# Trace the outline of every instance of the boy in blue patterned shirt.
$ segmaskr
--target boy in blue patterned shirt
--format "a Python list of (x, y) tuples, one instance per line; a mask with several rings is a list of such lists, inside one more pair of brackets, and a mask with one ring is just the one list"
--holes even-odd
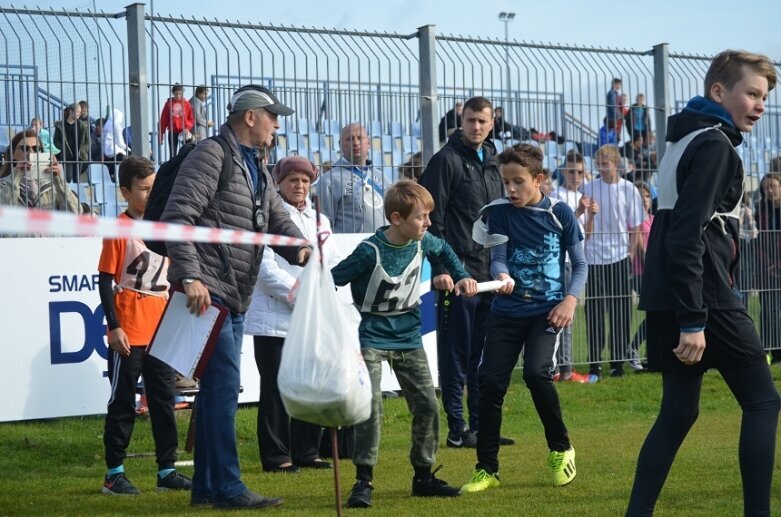
[(379, 228), (375, 234), (359, 244), (355, 251), (332, 270), (335, 284), (342, 286), (350, 283), (354, 301), (361, 313), (362, 319), (359, 330), (362, 352), (372, 382), (372, 411), (369, 420), (355, 426), (355, 440), (353, 460), (357, 470), (356, 479), (346, 505), (351, 508), (371, 507), (373, 468), (377, 463), (382, 415), (381, 374), (382, 361), (388, 361), (398, 380), (413, 417), (410, 459), (415, 473), (412, 484), (412, 496), (436, 496), (451, 497), (459, 495), (459, 490), (436, 478), (431, 468), (434, 464), (439, 442), (439, 408), (420, 332), (419, 288), (424, 255), (433, 263), (445, 265), (454, 276), (442, 275), (456, 295), (464, 294), (470, 296), (476, 293), (476, 283), (463, 268), (448, 243), (426, 232), (430, 224), (429, 214), (434, 207), (433, 198), (424, 188), (412, 181), (402, 180), (389, 187), (384, 200), (385, 214), (391, 225)]
[[(492, 304), (483, 354), (478, 373), (480, 400), (476, 471), (470, 481), (462, 487), (462, 492), (476, 492), (499, 486), (498, 463), (499, 439), (503, 401), (520, 354), (524, 357), (523, 376), (545, 431), (554, 486), (569, 484), (575, 476), (575, 454), (563, 421), (558, 396), (552, 380), (561, 330), (571, 324), (579, 295), (585, 285), (587, 268), (582, 247), (583, 236), (573, 212), (567, 204), (554, 201), (539, 190), (543, 179), (542, 154), (538, 148), (523, 143), (507, 149), (499, 155), (500, 171), (507, 195), (484, 208), (483, 213), (488, 220), (487, 227), (481, 218), (476, 222), (473, 234), (476, 241), (491, 248), (491, 274), (494, 279), (507, 281)], [(572, 273), (569, 285), (565, 285), (565, 252), (570, 254)]]

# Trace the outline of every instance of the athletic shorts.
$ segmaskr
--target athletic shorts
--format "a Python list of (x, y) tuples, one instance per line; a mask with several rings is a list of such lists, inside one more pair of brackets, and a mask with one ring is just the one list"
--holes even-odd
[(679, 344), (680, 328), (673, 312), (647, 311), (647, 351), (649, 369), (653, 371), (700, 374), (709, 369), (714, 368), (724, 371), (737, 370), (766, 362), (765, 352), (752, 320), (744, 308), (724, 311), (709, 311), (705, 331), (706, 347), (700, 362), (689, 367), (677, 359), (673, 351)]

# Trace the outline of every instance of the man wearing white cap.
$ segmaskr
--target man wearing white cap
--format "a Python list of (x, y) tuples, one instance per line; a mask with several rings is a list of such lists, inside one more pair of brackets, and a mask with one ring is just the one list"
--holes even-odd
[[(198, 315), (213, 302), (228, 308), (230, 312), (221, 329), (213, 352), (200, 382), (200, 391), (197, 397), (193, 487), (190, 505), (238, 509), (277, 506), (281, 499), (264, 497), (248, 489), (241, 480), (236, 440), (235, 418), (240, 386), (240, 362), (244, 318), (256, 280), (264, 246), (241, 244), (210, 244), (171, 242), (166, 245), (171, 261), (169, 281), (182, 287), (188, 298), (188, 308)], [(250, 85), (238, 89), (231, 98), (227, 123), (221, 126), (219, 139), (205, 139), (188, 155), (181, 165), (161, 220), (166, 222), (209, 227), (255, 231), (299, 237), (303, 236), (290, 218), (268, 172), (259, 160), (258, 150), (270, 145), (279, 126), (277, 117), (293, 114), (293, 110), (283, 104), (266, 87)], [(311, 251), (309, 246), (299, 248), (285, 247), (274, 250), (292, 264), (305, 264)], [(231, 160), (233, 170), (228, 181), (220, 178), (224, 160)]]

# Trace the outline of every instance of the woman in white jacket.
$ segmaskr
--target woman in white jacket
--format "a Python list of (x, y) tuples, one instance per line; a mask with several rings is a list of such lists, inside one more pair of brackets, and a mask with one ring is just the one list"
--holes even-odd
[(131, 153), (127, 142), (125, 141), (123, 133), (125, 129), (124, 119), (124, 115), (120, 110), (115, 108), (104, 124), (101, 135), (102, 141), (102, 148), (104, 156), (104, 163), (107, 167), (111, 178), (116, 184), (116, 176), (115, 171), (118, 163)]
[[(244, 333), (254, 336), (255, 359), (260, 376), (261, 387), (257, 426), (261, 462), (264, 472), (295, 472), (302, 468), (331, 468), (330, 464), (319, 457), (322, 427), (289, 418), (281, 399), (277, 383), (277, 378), (284, 340), (288, 330), (293, 305), (288, 302), (288, 296), (303, 268), (289, 264), (266, 245), (250, 307), (245, 316)], [(316, 215), (309, 198), (310, 187), (319, 175), (316, 166), (304, 157), (292, 156), (281, 159), (273, 169), (272, 174), (291, 218), (309, 241), (317, 242)], [(323, 247), (324, 262), (329, 269), (337, 264), (340, 259), (337, 248), (332, 239), (327, 239)], [(321, 225), (325, 231), (331, 232), (330, 221), (321, 213)]]

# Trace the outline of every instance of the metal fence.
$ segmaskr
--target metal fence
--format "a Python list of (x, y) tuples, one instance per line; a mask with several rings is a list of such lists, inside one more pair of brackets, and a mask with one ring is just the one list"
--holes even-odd
[[(158, 136), (161, 110), (176, 83), (183, 85), (188, 99), (199, 85), (210, 88), (206, 103), (212, 134), (225, 119), (227, 100), (238, 86), (250, 83), (266, 85), (297, 112), (282, 122), (272, 160), (291, 154), (306, 155), (321, 167), (341, 157), (339, 130), (349, 122), (361, 122), (371, 139), (370, 160), (392, 179), (399, 177), (399, 168), (419, 151), (425, 163), (440, 146), (437, 127), (443, 115), (458, 102), (482, 94), (504, 110), (504, 119), (514, 130), (495, 139), (498, 149), (522, 138), (536, 143), (545, 151), (545, 164), (560, 183), (565, 152), (575, 149), (584, 155), (586, 173), (600, 174), (592, 154), (598, 145), (606, 114), (606, 95), (614, 78), (621, 78), (627, 108), (643, 93), (650, 113), (652, 130), (646, 150), (637, 151), (628, 146), (629, 128), (617, 126), (614, 138), (626, 154), (620, 165), (624, 174), (633, 172), (638, 152), (656, 162), (664, 151), (665, 117), (681, 109), (689, 98), (702, 92), (702, 81), (711, 57), (672, 53), (666, 43), (644, 51), (438, 35), (432, 25), (404, 34), (277, 26), (146, 14), (143, 4), (133, 4), (121, 13), (72, 12), (5, 7), (0, 12), (0, 148), (37, 116), (53, 136), (67, 104), (86, 99), (90, 117), (109, 118), (117, 109), (125, 115), (126, 136), (133, 153), (150, 156), (159, 163), (170, 157), (170, 149)], [(740, 149), (751, 189), (758, 193), (759, 180), (768, 172), (781, 144), (781, 96), (777, 89), (769, 97), (766, 114)], [(81, 175), (70, 187), (89, 208), (96, 213), (117, 214), (124, 206), (109, 172), (117, 159), (102, 152), (86, 160), (76, 157)], [(772, 239), (747, 239), (748, 272), (742, 280), (751, 313), (778, 316), (778, 285), (765, 282), (753, 259)], [(632, 334), (641, 320), (634, 308), (635, 296), (627, 286), (613, 286), (613, 293), (624, 302), (617, 318)], [(587, 361), (586, 326), (581, 312), (575, 324), (576, 362)], [(629, 358), (625, 336), (619, 332), (610, 354), (619, 359)], [(762, 331), (766, 344), (781, 349), (777, 323)], [(607, 241), (627, 232), (626, 228), (607, 229), (591, 237)], [(634, 171), (635, 177), (653, 182), (653, 164), (648, 171)], [(758, 231), (777, 239), (777, 227), (765, 227)], [(601, 209), (611, 212), (613, 200), (607, 199)], [(91, 139), (101, 139), (100, 129), (92, 130)], [(122, 134), (122, 127), (107, 128)]]

